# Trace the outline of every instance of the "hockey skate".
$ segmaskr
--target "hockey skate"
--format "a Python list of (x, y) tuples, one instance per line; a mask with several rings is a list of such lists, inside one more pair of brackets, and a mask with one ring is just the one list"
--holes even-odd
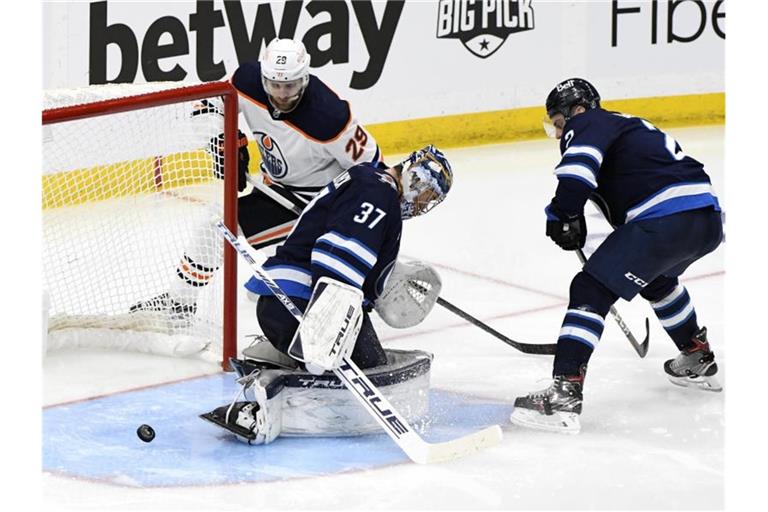
[(252, 402), (242, 401), (219, 407), (210, 412), (199, 415), (199, 417), (231, 432), (241, 441), (250, 445), (257, 444), (264, 444), (265, 440), (264, 432), (264, 415), (260, 414), (261, 410), (258, 402)]
[(130, 307), (130, 313), (135, 314), (143, 312), (148, 312), (156, 314), (167, 314), (171, 328), (182, 328), (190, 326), (193, 322), (197, 307), (195, 301), (183, 302), (170, 297), (169, 293), (166, 292), (145, 301), (140, 301)]
[(710, 349), (707, 339), (707, 332), (706, 327), (702, 327), (692, 338), (694, 345), (690, 348), (680, 352), (674, 359), (668, 360), (664, 363), (664, 369), (669, 379), (673, 384), (685, 387), (693, 387), (707, 391), (717, 392), (722, 391), (722, 386), (716, 376), (718, 369), (717, 365), (714, 361), (714, 354)]
[(582, 408), (582, 400), (583, 376), (569, 377), (560, 375), (555, 377), (551, 385), (543, 390), (531, 393), (523, 397), (516, 398), (510, 420), (515, 425), (552, 432), (575, 434), (580, 431), (580, 423), (579, 418)]

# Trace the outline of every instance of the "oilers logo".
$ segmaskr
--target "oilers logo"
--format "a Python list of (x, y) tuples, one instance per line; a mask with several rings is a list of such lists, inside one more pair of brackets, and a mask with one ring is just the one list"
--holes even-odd
[(262, 170), (266, 171), (269, 176), (274, 179), (280, 179), (286, 176), (288, 172), (288, 165), (277, 143), (267, 134), (263, 132), (254, 132), (261, 156), (261, 164)]
[(487, 58), (498, 50), (510, 34), (534, 29), (534, 13), (531, 0), (439, 0), (438, 7), (437, 38), (452, 39), (459, 39), (470, 52), (481, 58)]

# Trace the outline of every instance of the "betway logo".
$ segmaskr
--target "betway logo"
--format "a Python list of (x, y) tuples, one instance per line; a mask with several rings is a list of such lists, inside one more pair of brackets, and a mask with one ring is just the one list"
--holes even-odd
[[(257, 59), (262, 47), (277, 36), (284, 38), (297, 38), (296, 29), (304, 10), (316, 21), (304, 34), (302, 40), (311, 56), (311, 67), (316, 68), (328, 63), (341, 64), (349, 62), (351, 19), (349, 10), (350, 4), (368, 54), (368, 61), (364, 70), (353, 72), (349, 84), (352, 89), (368, 89), (380, 79), (405, 2), (387, 2), (379, 25), (371, 1), (335, 2), (293, 0), (285, 3), (278, 31), (270, 3), (259, 4), (254, 18), (246, 20), (240, 0), (228, 0), (223, 3), (223, 10), (216, 9), (214, 1), (198, 1), (194, 3), (195, 9), (186, 20), (170, 16), (163, 16), (152, 22), (143, 37), (124, 23), (108, 20), (108, 1), (90, 3), (89, 40), (89, 80), (91, 84), (134, 82), (140, 65), (146, 81), (178, 81), (186, 78), (190, 70), (185, 69), (178, 63), (172, 65), (172, 58), (190, 54), (190, 39), (194, 33), (196, 74), (201, 81), (220, 80), (234, 69), (227, 70), (223, 62), (214, 60), (214, 34), (217, 29), (228, 28), (239, 63)], [(107, 48), (110, 44), (118, 46), (121, 54), (121, 66), (115, 78), (107, 78)]]

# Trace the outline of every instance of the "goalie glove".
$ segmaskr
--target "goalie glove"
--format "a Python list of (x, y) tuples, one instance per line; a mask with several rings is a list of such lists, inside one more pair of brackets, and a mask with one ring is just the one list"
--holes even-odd
[[(240, 130), (238, 130), (238, 191), (241, 192), (246, 188), (248, 169), (250, 158), (248, 148), (248, 140), (245, 134)], [(210, 139), (208, 149), (213, 158), (214, 167), (213, 171), (216, 178), (220, 179), (224, 179), (224, 134), (222, 133)]]
[(362, 326), (363, 314), (362, 304), (363, 296), (362, 290), (327, 277), (323, 277), (318, 280), (309, 303), (288, 350), (290, 356), (304, 363), (308, 371), (316, 375), (338, 368), (343, 358), (351, 354)]
[(405, 328), (415, 326), (423, 321), (435, 305), (441, 290), (441, 280), (436, 270), (431, 266), (423, 262), (415, 261), (406, 263), (397, 261), (392, 272), (388, 278), (383, 292), (380, 297), (376, 300), (374, 308), (381, 318), (390, 326), (396, 328)]

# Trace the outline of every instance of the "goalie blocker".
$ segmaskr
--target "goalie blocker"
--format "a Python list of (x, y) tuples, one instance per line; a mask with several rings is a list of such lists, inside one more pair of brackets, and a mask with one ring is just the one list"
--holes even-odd
[[(263, 340), (243, 351), (243, 360), (231, 359), (232, 365), (240, 377), (237, 381), (244, 387), (232, 403), (219, 407), (200, 417), (234, 434), (237, 439), (248, 444), (267, 444), (279, 436), (312, 437), (356, 436), (380, 432), (380, 426), (357, 402), (338, 377), (331, 373), (316, 375), (295, 368), (295, 363), (277, 350), (267, 341)], [(428, 413), (429, 375), (433, 356), (425, 351), (385, 349), (388, 364), (364, 370), (365, 375), (411, 423)]]

